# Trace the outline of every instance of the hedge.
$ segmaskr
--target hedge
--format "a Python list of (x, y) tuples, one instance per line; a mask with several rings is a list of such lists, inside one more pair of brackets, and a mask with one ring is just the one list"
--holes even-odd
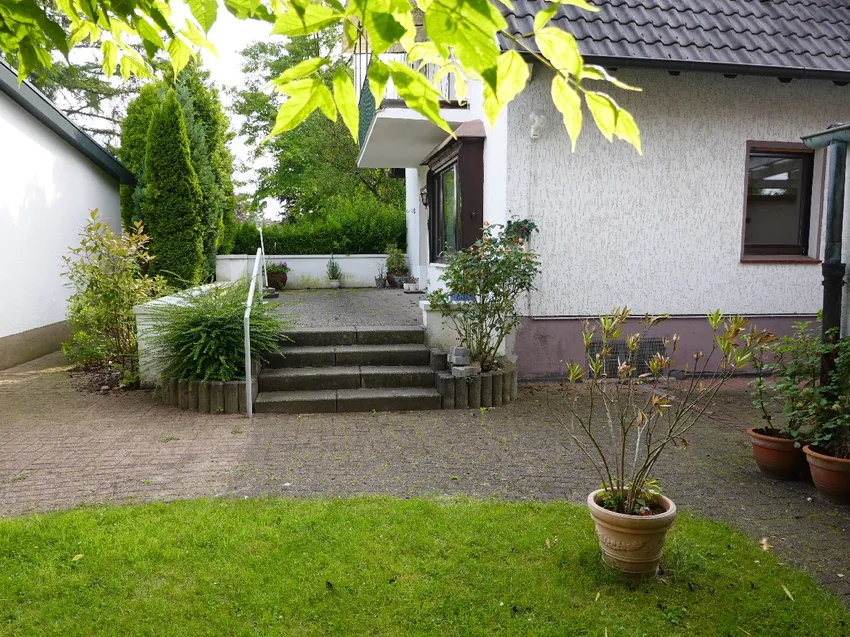
[[(405, 211), (377, 202), (348, 202), (339, 200), (334, 211), (325, 218), (316, 220), (304, 220), (291, 224), (264, 226), (263, 230), (266, 255), (347, 254), (378, 254), (384, 252), (388, 243), (404, 248), (406, 243)], [(246, 221), (238, 227), (232, 254), (254, 254), (260, 243), (259, 232), (254, 222)]]

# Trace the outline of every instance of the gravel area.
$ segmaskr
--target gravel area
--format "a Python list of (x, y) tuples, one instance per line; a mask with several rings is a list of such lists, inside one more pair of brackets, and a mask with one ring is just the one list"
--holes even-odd
[(294, 322), (294, 327), (326, 327), (367, 325), (372, 326), (420, 326), (422, 322), (422, 312), (418, 305), (424, 294), (405, 294), (403, 290), (370, 288), (347, 289), (283, 290), (280, 296), (280, 311)]
[[(564, 431), (552, 387), (522, 387), (518, 402), (493, 410), (304, 415), (259, 415), (251, 422), (240, 416), (220, 416), (183, 412), (160, 404), (153, 393), (142, 391), (83, 392), (58, 353), (0, 373), (0, 516), (66, 508), (80, 504), (186, 498), (205, 495), (243, 497), (271, 494), (297, 497), (384, 494), (400, 495), (461, 494), (512, 499), (564, 499), (580, 503), (599, 481)], [(810, 483), (786, 483), (763, 478), (753, 462), (745, 429), (758, 421), (741, 381), (725, 389), (714, 410), (689, 437), (689, 445), (669, 452), (658, 472), (667, 493), (685, 510), (726, 522), (757, 540), (765, 537), (784, 560), (803, 567), (850, 605), (850, 508), (824, 502)], [(391, 304), (408, 299), (386, 292)]]

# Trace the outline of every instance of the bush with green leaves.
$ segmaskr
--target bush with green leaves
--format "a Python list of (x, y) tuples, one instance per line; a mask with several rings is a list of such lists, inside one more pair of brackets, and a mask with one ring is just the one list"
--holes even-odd
[(201, 220), (203, 196), (191, 159), (190, 147), (182, 110), (175, 91), (170, 89), (152, 118), (147, 142), (146, 163), (146, 190), (142, 208), (143, 219), (151, 236), (150, 249), (155, 258), (151, 265), (151, 272), (164, 275), (171, 285), (180, 289), (199, 284), (204, 270), (203, 249), (203, 230)]
[(326, 266), (326, 270), (327, 274), (329, 280), (340, 280), (342, 276), (342, 272), (339, 263), (332, 257), (328, 261)]
[(427, 297), (432, 309), (440, 312), (451, 321), (463, 346), (469, 349), (472, 360), (479, 362), (483, 371), (488, 371), (495, 366), (498, 351), (505, 339), (515, 328), (519, 321), (516, 306), (520, 294), (531, 290), (540, 266), (536, 253), (528, 249), (525, 239), (502, 232), (502, 225), (487, 225), (483, 230), (483, 236), (470, 247), (449, 255), (442, 278), (446, 288), (432, 291)]
[[(203, 381), (225, 381), (244, 379), (244, 315), (249, 284), (242, 282), (233, 285), (214, 285), (198, 290), (185, 291), (179, 295), (176, 302), (156, 304), (151, 311), (151, 341), (154, 357), (163, 368), (163, 377)], [(279, 333), (289, 327), (274, 303), (265, 303), (256, 294), (250, 317), (251, 347), (252, 360), (259, 361), (278, 346)]]
[(62, 351), (70, 361), (85, 367), (110, 365), (122, 372), (122, 383), (127, 386), (138, 382), (138, 355), (135, 318), (133, 307), (162, 295), (166, 289), (165, 279), (148, 276), (145, 272), (152, 259), (147, 250), (148, 239), (139, 223), (135, 224), (134, 231), (118, 235), (98, 218), (97, 211), (93, 210), (80, 236), (80, 244), (71, 250), (71, 255), (62, 257), (66, 268), (64, 274), (73, 292), (69, 299), (67, 319), (72, 339), (62, 344)]
[[(322, 216), (300, 218), (296, 223), (263, 226), (263, 235), (266, 254), (277, 255), (344, 254), (380, 254), (388, 243), (397, 246), (406, 244), (405, 212), (401, 209), (372, 200), (359, 200), (355, 202), (340, 199), (336, 208)], [(254, 254), (260, 245), (259, 231), (253, 222), (245, 221), (238, 227), (232, 254)]]
[(386, 268), (386, 272), (396, 274), (403, 274), (407, 273), (407, 264), (404, 252), (396, 246), (392, 244), (388, 244), (385, 249), (386, 255), (386, 259), (385, 264)]

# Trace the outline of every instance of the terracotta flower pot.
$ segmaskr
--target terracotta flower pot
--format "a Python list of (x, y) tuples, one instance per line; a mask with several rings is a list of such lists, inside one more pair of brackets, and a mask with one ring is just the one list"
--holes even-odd
[(278, 290), (282, 290), (285, 286), (287, 282), (287, 272), (267, 272), (269, 286)]
[(666, 533), (674, 521), (677, 509), (673, 501), (663, 496), (660, 497), (659, 506), (663, 509), (663, 513), (649, 516), (628, 515), (606, 510), (597, 501), (605, 491), (601, 489), (593, 492), (588, 496), (587, 502), (600, 544), (603, 559), (606, 565), (627, 574), (642, 577), (650, 577), (655, 575), (661, 558)]
[(772, 478), (787, 480), (799, 480), (801, 470), (805, 468), (805, 456), (801, 448), (795, 448), (795, 443), (792, 439), (762, 434), (751, 428), (746, 431), (751, 439), (752, 447), (756, 462), (762, 473)]
[(399, 287), (399, 283), (396, 279), (396, 275), (392, 272), (387, 272), (387, 282), (390, 288), (395, 289)]
[(850, 459), (845, 459), (829, 456), (814, 450), (807, 444), (803, 449), (810, 467), (813, 481), (818, 490), (827, 500), (841, 504), (850, 504)]

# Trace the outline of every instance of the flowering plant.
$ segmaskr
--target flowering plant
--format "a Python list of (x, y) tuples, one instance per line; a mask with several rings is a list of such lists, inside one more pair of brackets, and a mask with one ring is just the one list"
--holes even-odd
[(288, 273), (291, 269), (286, 262), (281, 264), (275, 263), (271, 263), (267, 264), (266, 269), (267, 273)]

